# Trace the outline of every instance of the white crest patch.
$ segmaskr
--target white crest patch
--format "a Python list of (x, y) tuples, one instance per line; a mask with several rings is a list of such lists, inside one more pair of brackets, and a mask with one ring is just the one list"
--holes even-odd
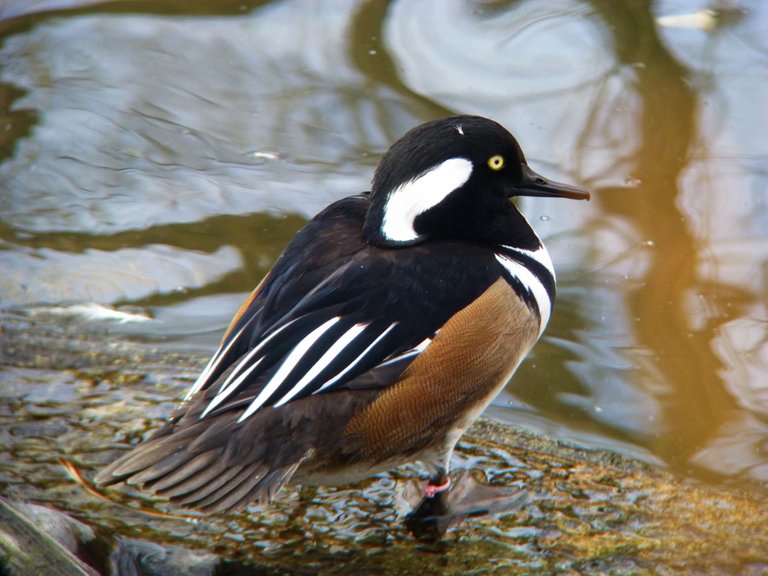
[(464, 135), (463, 126), (460, 124), (459, 124), (455, 126), (455, 128), (459, 134), (463, 136)]
[(385, 206), (382, 224), (382, 232), (385, 238), (391, 241), (406, 242), (415, 240), (419, 237), (414, 228), (414, 220), (420, 214), (442, 202), (450, 193), (459, 188), (470, 179), (473, 167), (472, 162), (464, 158), (453, 158), (445, 161), (415, 178), (403, 184), (389, 193), (389, 197)]

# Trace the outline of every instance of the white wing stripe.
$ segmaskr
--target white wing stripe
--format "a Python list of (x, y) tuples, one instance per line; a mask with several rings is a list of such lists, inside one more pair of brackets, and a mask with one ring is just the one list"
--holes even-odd
[(227, 344), (224, 348), (220, 348), (215, 352), (183, 400), (187, 401), (203, 387), (205, 383), (234, 343), (240, 336), (245, 328), (245, 326), (237, 332), (237, 333)]
[(199, 418), (205, 417), (208, 413), (224, 401), (251, 373), (261, 362), (265, 357), (261, 357), (255, 362), (250, 365), (240, 376), (219, 392), (217, 394), (202, 413)]
[(274, 407), (278, 407), (284, 404), (290, 400), (304, 388), (308, 384), (340, 354), (343, 349), (363, 331), (371, 323), (358, 323), (349, 328), (323, 355), (305, 374), (294, 386), (287, 394), (274, 404)]
[[(213, 409), (226, 399), (245, 379), (261, 361), (261, 358), (252, 364), (253, 358), (269, 341), (283, 330), (292, 324), (296, 320), (292, 320), (281, 327), (266, 338), (239, 360), (233, 369), (222, 383), (216, 395), (211, 402), (201, 414), (200, 418), (204, 417)], [(227, 347), (231, 346), (235, 339), (233, 339)], [(244, 369), (245, 375), (241, 375)]]
[(275, 373), (265, 385), (257, 397), (255, 398), (247, 409), (238, 420), (238, 424), (242, 422), (261, 407), (282, 383), (291, 371), (316, 341), (341, 318), (335, 316), (311, 332), (298, 343), (291, 351)]
[(343, 377), (359, 363), (379, 341), (380, 341), (398, 324), (396, 322), (392, 324), (377, 337), (358, 357), (345, 368), (335, 376), (326, 382), (314, 392), (315, 394), (331, 386)]
[(499, 254), (494, 254), (497, 260), (513, 277), (518, 279), (526, 288), (536, 301), (540, 316), (540, 320), (539, 337), (542, 334), (549, 320), (551, 312), (551, 302), (548, 294), (540, 279), (523, 265), (512, 258)]
[(299, 319), (294, 319), (282, 326), (263, 340), (245, 356), (240, 360), (222, 384), (219, 390), (222, 390), (237, 377), (242, 370), (247, 369), (254, 356), (268, 343), (275, 337), (292, 324)]
[(430, 338), (427, 338), (420, 343), (416, 346), (397, 356), (392, 358), (389, 360), (380, 364), (379, 366), (385, 366), (398, 361), (402, 360), (411, 356), (417, 355), (423, 352), (432, 341), (434, 337)]

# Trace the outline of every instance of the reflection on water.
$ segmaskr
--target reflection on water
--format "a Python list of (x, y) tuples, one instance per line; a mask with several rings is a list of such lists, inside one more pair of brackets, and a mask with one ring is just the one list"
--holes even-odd
[[(704, 2), (615, 2), (564, 0), (556, 2), (327, 2), (267, 2), (246, 11), (219, 13), (206, 2), (190, 3), (186, 10), (205, 7), (206, 15), (146, 13), (138, 2), (119, 12), (90, 9), (4, 21), (0, 62), (0, 306), (37, 308), (94, 302), (139, 307), (156, 320), (129, 328), (130, 337), (165, 339), (164, 347), (192, 345), (185, 334), (201, 335), (209, 353), (242, 295), (255, 285), (303, 221), (332, 200), (365, 189), (379, 154), (409, 126), (451, 112), (481, 113), (501, 121), (519, 136), (533, 166), (592, 187), (593, 203), (576, 206), (531, 199), (522, 207), (550, 248), (559, 274), (559, 300), (548, 334), (491, 411), (495, 417), (661, 462), (695, 477), (768, 480), (768, 255), (767, 111), (758, 97), (768, 86), (768, 5), (755, 0), (709, 13), (706, 27), (685, 16), (712, 7)], [(46, 394), (20, 397), (27, 413), (45, 432)], [(4, 409), (1, 422), (9, 445), (19, 447), (30, 434)], [(21, 375), (9, 367), (0, 371), (5, 399)], [(75, 452), (81, 441), (69, 430), (56, 448)], [(47, 375), (49, 394), (61, 394), (58, 376)], [(181, 395), (171, 386), (167, 399)]]

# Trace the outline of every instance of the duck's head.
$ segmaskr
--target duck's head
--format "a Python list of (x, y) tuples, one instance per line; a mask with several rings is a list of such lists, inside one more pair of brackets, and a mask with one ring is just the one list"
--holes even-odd
[(383, 157), (374, 175), (371, 194), (371, 204), (366, 217), (364, 234), (367, 241), (380, 246), (402, 246), (415, 244), (432, 238), (451, 239), (482, 239), (488, 226), (496, 225), (499, 215), (517, 211), (509, 199), (515, 196), (546, 196), (589, 200), (589, 193), (581, 188), (548, 180), (535, 172), (528, 166), (519, 144), (507, 130), (496, 122), (477, 116), (455, 116), (426, 123), (411, 130), (395, 143)]

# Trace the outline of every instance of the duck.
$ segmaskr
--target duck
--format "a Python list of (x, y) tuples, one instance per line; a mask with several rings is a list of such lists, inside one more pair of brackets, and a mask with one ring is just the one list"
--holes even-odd
[(370, 191), (336, 200), (309, 221), (286, 247), (269, 272), (236, 312), (218, 347), (178, 407), (150, 437), (99, 471), (94, 480), (101, 487), (126, 482), (184, 507), (215, 514), (241, 509), (255, 502), (267, 505), (285, 485), (332, 486), (353, 483), (418, 460), (428, 471), (423, 497), (434, 498), (450, 489), (450, 460), (458, 440), (504, 387), (544, 331), (552, 313), (556, 293), (555, 270), (544, 244), (513, 202), (514, 197), (534, 196), (589, 200), (588, 190), (542, 177), (529, 166), (515, 137), (499, 123), (481, 116), (461, 115), (433, 120), (411, 129), (387, 150), (375, 170)]

